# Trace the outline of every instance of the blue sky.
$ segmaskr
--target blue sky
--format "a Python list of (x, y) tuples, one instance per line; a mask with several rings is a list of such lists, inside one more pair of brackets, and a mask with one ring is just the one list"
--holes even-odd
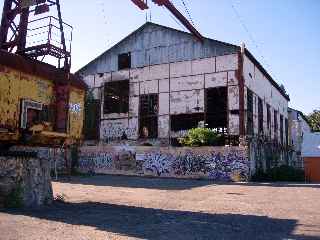
[[(195, 24), (200, 32), (207, 37), (239, 45), (244, 41), (247, 47), (264, 66), (278, 83), (284, 84), (291, 98), (290, 106), (309, 114), (314, 108), (320, 108), (320, 66), (319, 62), (320, 48), (320, 0), (271, 0), (267, 1), (249, 0), (184, 0), (188, 6)], [(140, 11), (130, 0), (95, 0), (89, 1), (61, 0), (62, 12), (65, 21), (74, 26), (72, 64), (72, 71), (77, 70), (146, 22), (145, 12)], [(152, 21), (156, 23), (180, 29), (184, 29), (173, 20), (168, 11), (155, 5), (149, 0), (151, 9)], [(183, 12), (184, 8), (180, 0), (171, 1)], [(241, 21), (245, 23), (249, 33), (243, 28)], [(240, 16), (240, 20), (235, 13), (232, 4)], [(0, 0), (2, 6), (4, 0)]]

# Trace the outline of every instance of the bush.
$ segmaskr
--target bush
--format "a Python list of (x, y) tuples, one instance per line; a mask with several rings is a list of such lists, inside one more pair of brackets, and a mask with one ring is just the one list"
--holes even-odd
[(194, 147), (205, 146), (210, 146), (215, 145), (221, 140), (222, 136), (216, 131), (212, 129), (206, 128), (194, 128), (190, 130), (189, 130), (186, 136), (182, 138), (179, 138), (179, 142), (184, 146)]
[(252, 180), (255, 181), (290, 181), (295, 181), (297, 182), (304, 181), (304, 171), (300, 169), (296, 169), (290, 166), (283, 165), (279, 167), (276, 167), (272, 168), (264, 173), (262, 170), (258, 170), (252, 177)]

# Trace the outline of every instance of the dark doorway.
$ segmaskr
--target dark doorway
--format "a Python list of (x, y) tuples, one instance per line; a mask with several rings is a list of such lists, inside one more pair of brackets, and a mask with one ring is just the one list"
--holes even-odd
[(219, 87), (217, 88), (211, 88), (206, 90), (206, 123), (208, 128), (218, 129), (222, 129), (226, 130), (227, 128), (227, 115), (228, 113), (227, 108), (228, 110), (227, 101), (228, 96), (227, 93), (227, 87)]
[(140, 96), (139, 113), (140, 118), (139, 119), (139, 132), (140, 138), (157, 138), (158, 136), (158, 94), (149, 94), (147, 95), (142, 95)]

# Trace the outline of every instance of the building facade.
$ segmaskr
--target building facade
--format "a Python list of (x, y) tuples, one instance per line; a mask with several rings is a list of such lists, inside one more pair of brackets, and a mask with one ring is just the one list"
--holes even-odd
[(114, 140), (125, 139), (136, 140), (149, 138), (157, 141), (161, 144), (175, 144), (177, 138), (185, 135), (187, 130), (200, 125), (216, 129), (225, 135), (225, 144), (236, 145), (243, 141), (252, 149), (251, 157), (262, 159), (260, 165), (251, 167), (267, 168), (271, 166), (266, 159), (265, 144), (284, 147), (288, 145), (288, 105), (289, 97), (285, 92), (272, 78), (263, 67), (246, 48), (210, 39), (204, 39), (203, 43), (199, 42), (190, 34), (152, 23), (147, 23), (141, 27), (110, 49), (78, 71), (83, 77), (89, 87), (94, 98), (101, 102), (100, 108), (99, 139), (103, 142), (110, 142)]
[(288, 109), (289, 119), (290, 143), (292, 147), (293, 153), (292, 160), (291, 164), (296, 167), (301, 168), (303, 168), (303, 163), (301, 155), (304, 136), (311, 133), (312, 131), (308, 121), (304, 114), (300, 111), (290, 108)]

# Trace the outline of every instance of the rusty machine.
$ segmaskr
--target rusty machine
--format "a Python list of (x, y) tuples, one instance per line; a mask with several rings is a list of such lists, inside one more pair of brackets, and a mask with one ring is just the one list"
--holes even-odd
[[(81, 139), (82, 133), (84, 113), (84, 100), (86, 85), (76, 76), (70, 74), (71, 56), (72, 27), (62, 20), (60, 0), (4, 0), (3, 12), (0, 29), (0, 143), (53, 145), (60, 145), (68, 140), (72, 141)], [(169, 10), (199, 41), (203, 42), (203, 37), (188, 20), (173, 4), (170, 0), (151, 0), (155, 4)], [(149, 8), (147, 0), (130, 0), (143, 11)]]
[(0, 144), (33, 144), (51, 146), (61, 145), (68, 140), (72, 141), (81, 139), (82, 134), (84, 99), (86, 86), (80, 78), (70, 73), (71, 59), (72, 26), (62, 21), (61, 9), (59, 0), (4, 0), (3, 12), (0, 29)]

